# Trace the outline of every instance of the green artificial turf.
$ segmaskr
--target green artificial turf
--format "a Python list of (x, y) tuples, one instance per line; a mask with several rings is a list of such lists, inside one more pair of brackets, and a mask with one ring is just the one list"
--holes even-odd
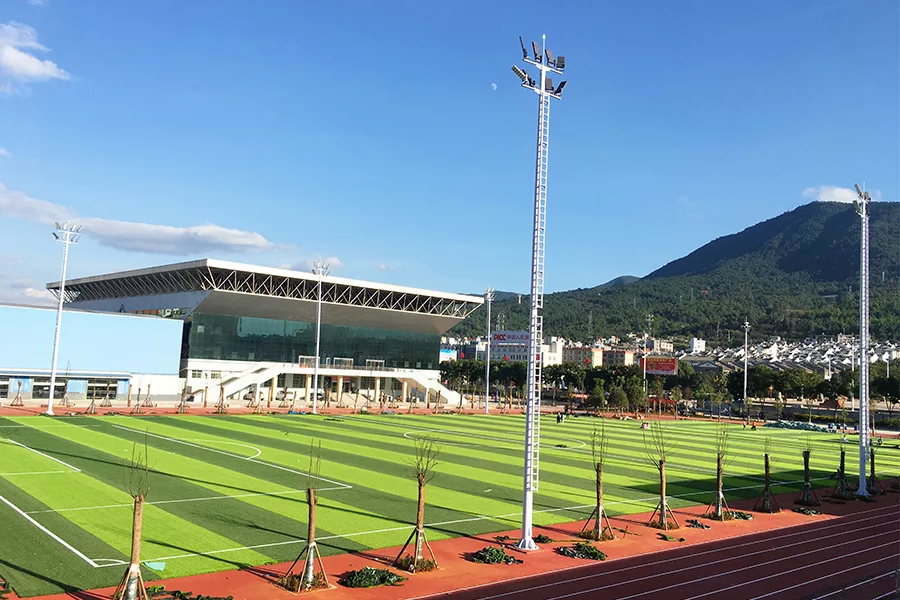
[[(317, 525), (319, 548), (323, 555), (403, 544), (415, 518), (416, 483), (411, 468), (415, 440), (428, 436), (441, 445), (436, 475), (426, 490), (426, 517), (430, 540), (516, 528), (521, 514), (524, 419), (520, 416), (349, 415), (336, 420), (314, 415), (224, 416), (0, 418), (0, 573), (22, 597), (115, 584), (122, 575), (130, 546), (131, 498), (125, 491), (126, 465), (135, 444), (149, 448), (152, 487), (145, 506), (142, 557), (157, 570), (144, 569), (147, 580), (293, 560), (304, 547), (308, 453), (311, 439), (322, 440)], [(759, 428), (756, 432), (732, 424), (725, 480), (726, 499), (756, 498), (761, 490), (763, 439), (771, 438), (774, 493), (799, 490), (802, 474), (802, 450), (812, 444), (812, 478), (827, 478), (838, 467), (838, 435)], [(593, 506), (590, 434), (598, 419), (572, 418), (559, 425), (553, 417), (543, 417), (540, 457), (540, 486), (534, 500), (535, 525), (585, 518)], [(656, 507), (657, 471), (647, 460), (640, 423), (605, 420), (606, 432), (611, 441), (604, 472), (605, 506), (611, 515), (649, 511)], [(664, 424), (675, 446), (667, 463), (668, 489), (673, 507), (709, 503), (715, 483), (715, 424), (681, 420)], [(900, 471), (900, 451), (889, 441), (878, 454), (878, 467), (886, 480)], [(856, 465), (856, 447), (848, 447), (848, 469)]]

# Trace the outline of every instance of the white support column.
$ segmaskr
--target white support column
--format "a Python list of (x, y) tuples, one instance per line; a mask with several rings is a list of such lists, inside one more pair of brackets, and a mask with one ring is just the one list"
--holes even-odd
[(869, 208), (871, 199), (868, 192), (862, 191), (857, 184), (856, 188), (858, 196), (856, 203), (856, 209), (861, 219), (860, 270), (860, 308), (859, 365), (860, 369), (859, 382), (859, 485), (857, 493), (860, 496), (868, 496), (867, 483), (867, 471), (868, 453), (870, 441), (869, 428), (869, 373), (870, 365), (868, 357), (869, 339)]

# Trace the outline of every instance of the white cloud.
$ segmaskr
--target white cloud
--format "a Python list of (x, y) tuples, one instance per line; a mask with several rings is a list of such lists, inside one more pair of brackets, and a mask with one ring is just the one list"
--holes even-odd
[(46, 0), (27, 0), (30, 5), (38, 6), (42, 6), (46, 5)]
[[(803, 196), (821, 202), (832, 202), (853, 203), (857, 198), (857, 193), (853, 189), (826, 185), (822, 186), (806, 188), (803, 192)], [(881, 199), (881, 192), (878, 190), (874, 190), (869, 192), (873, 200), (877, 201)]]
[(0, 147), (0, 157), (12, 157), (12, 153), (4, 148)]
[[(33, 52), (45, 52), (49, 50), (37, 41), (37, 35), (34, 28), (17, 22), (12, 21), (5, 24), (0, 24), (0, 73), (15, 81), (29, 82), (56, 79), (68, 80), (71, 75), (61, 68), (54, 61), (38, 59)], [(12, 85), (8, 82), (0, 84), (0, 91), (11, 93)]]
[(49, 226), (58, 221), (70, 219), (83, 226), (83, 233), (102, 245), (122, 250), (181, 256), (209, 252), (241, 252), (271, 250), (279, 247), (258, 233), (226, 228), (212, 224), (183, 227), (123, 221), (92, 217), (80, 217), (72, 209), (46, 201), (32, 198), (22, 192), (8, 189), (0, 182), (0, 216), (18, 219)]
[[(45, 289), (35, 287), (36, 283), (33, 279), (16, 277), (12, 278), (4, 273), (0, 273), (0, 303), (24, 304), (29, 305), (49, 305), (54, 303), (54, 297)], [(19, 263), (18, 257), (14, 255), (7, 255), (1, 258), (8, 258), (8, 262), (2, 264)]]
[(327, 257), (323, 257), (318, 255), (302, 259), (298, 261), (282, 265), (281, 268), (298, 271), (309, 272), (313, 270), (315, 262), (327, 264), (329, 271), (333, 271), (340, 268), (342, 264), (341, 260), (337, 257), (333, 256)]

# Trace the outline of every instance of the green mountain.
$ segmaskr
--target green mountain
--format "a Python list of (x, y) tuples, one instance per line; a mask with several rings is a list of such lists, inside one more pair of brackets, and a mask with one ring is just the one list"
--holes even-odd
[[(544, 333), (583, 340), (646, 330), (647, 315), (652, 313), (652, 333), (686, 341), (691, 335), (703, 338), (714, 344), (724, 344), (743, 335), (739, 327), (746, 317), (751, 323), (754, 335), (777, 335), (794, 340), (820, 334), (851, 333), (858, 331), (859, 251), (860, 220), (851, 204), (813, 202), (738, 232), (719, 238), (635, 281), (625, 276), (595, 287), (555, 293), (545, 297)], [(877, 202), (871, 205), (870, 234), (871, 332), (876, 339), (900, 339), (900, 203)], [(529, 304), (525, 295), (520, 305), (516, 296), (493, 302), (493, 321), (502, 318), (506, 329), (527, 329)], [(484, 332), (483, 307), (450, 332), (457, 335), (478, 335)]]

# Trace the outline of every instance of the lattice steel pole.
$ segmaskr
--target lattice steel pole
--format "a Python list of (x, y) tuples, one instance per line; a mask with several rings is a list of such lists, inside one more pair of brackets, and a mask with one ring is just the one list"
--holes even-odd
[(53, 233), (54, 238), (64, 244), (64, 248), (61, 269), (61, 275), (58, 293), (57, 313), (52, 355), (49, 395), (46, 414), (53, 415), (54, 390), (56, 382), (57, 372), (58, 350), (65, 293), (65, 284), (69, 246), (79, 241), (82, 226), (67, 222), (54, 224), (56, 229)]
[(869, 440), (869, 364), (868, 356), (869, 338), (869, 211), (871, 199), (869, 194), (856, 185), (858, 198), (855, 202), (857, 212), (861, 219), (860, 270), (860, 328), (859, 351), (860, 366), (859, 387), (859, 486), (857, 494), (861, 496), (868, 496), (867, 483), (867, 467)]
[(743, 395), (744, 409), (747, 410), (747, 405), (748, 371), (748, 351), (749, 333), (751, 326), (746, 319), (742, 327), (745, 333), (744, 350), (744, 363), (743, 386)]
[(320, 355), (321, 310), (322, 308), (322, 278), (328, 274), (329, 264), (315, 261), (313, 267), (313, 272), (318, 276), (317, 293), (316, 341), (313, 390), (313, 401), (312, 410), (313, 414), (317, 414), (317, 409)]
[(533, 56), (529, 56), (521, 37), (520, 42), (524, 62), (537, 67), (540, 74), (537, 82), (521, 68), (513, 65), (512, 70), (521, 81), (523, 87), (538, 93), (538, 123), (533, 218), (533, 239), (531, 269), (531, 296), (530, 329), (527, 380), (524, 485), (521, 538), (515, 546), (521, 550), (537, 550), (532, 533), (533, 505), (533, 494), (538, 488), (539, 470), (541, 370), (542, 315), (544, 288), (544, 268), (550, 104), (551, 99), (559, 99), (567, 82), (563, 81), (555, 89), (551, 78), (547, 76), (549, 72), (561, 74), (565, 66), (565, 58), (561, 56), (555, 59), (550, 51), (546, 49), (546, 36), (543, 35), (541, 49), (532, 41)]
[(484, 414), (489, 414), (490, 380), (491, 342), (492, 333), (491, 330), (491, 304), (494, 298), (494, 288), (486, 288), (485, 295), (487, 314), (487, 337), (485, 365), (484, 411)]

